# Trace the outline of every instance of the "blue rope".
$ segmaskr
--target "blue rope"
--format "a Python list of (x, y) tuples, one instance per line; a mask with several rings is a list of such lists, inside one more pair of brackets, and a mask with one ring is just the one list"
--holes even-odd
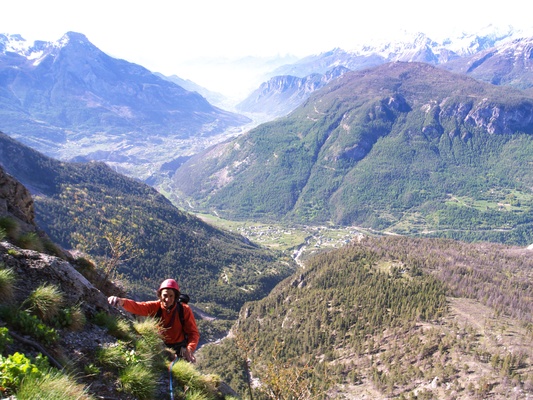
[(174, 364), (178, 359), (177, 353), (174, 359), (170, 365), (169, 366), (169, 376), (170, 396), (170, 400), (174, 400), (173, 390), (172, 373), (172, 368)]

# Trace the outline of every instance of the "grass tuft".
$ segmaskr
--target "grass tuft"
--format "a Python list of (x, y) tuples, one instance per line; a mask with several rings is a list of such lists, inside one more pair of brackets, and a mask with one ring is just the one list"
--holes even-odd
[(172, 369), (172, 373), (176, 380), (181, 386), (185, 387), (185, 386), (189, 387), (191, 391), (203, 393), (208, 398), (213, 398), (217, 390), (216, 389), (220, 382), (220, 378), (216, 375), (203, 375), (196, 370), (193, 365), (183, 360), (179, 360), (174, 365)]
[(4, 234), (11, 238), (14, 238), (18, 236), (19, 232), (19, 225), (16, 220), (10, 217), (6, 216), (0, 218), (0, 227), (4, 232)]
[(27, 311), (37, 316), (45, 322), (51, 322), (59, 313), (63, 304), (63, 295), (57, 286), (49, 284), (43, 284), (33, 291), (24, 302), (22, 306), (26, 307)]
[(44, 252), (44, 246), (42, 241), (40, 237), (34, 232), (28, 232), (21, 235), (16, 241), (19, 247), (40, 252)]
[(36, 399), (45, 400), (70, 400), (74, 399), (81, 400), (92, 400), (95, 398), (89, 394), (87, 388), (81, 384), (77, 383), (72, 377), (58, 372), (51, 372), (51, 373), (38, 377), (30, 375), (23, 380), (17, 394), (17, 400), (32, 400)]
[(153, 372), (142, 364), (134, 364), (129, 366), (120, 373), (119, 382), (121, 390), (136, 397), (141, 400), (154, 398), (156, 387), (156, 377)]
[(1, 268), (0, 271), (0, 303), (8, 302), (13, 298), (14, 286), (16, 279), (15, 272), (11, 269), (5, 269)]
[(163, 355), (164, 344), (161, 338), (157, 321), (152, 318), (146, 318), (145, 320), (138, 322), (134, 322), (133, 327), (134, 329), (141, 337), (137, 340), (135, 345), (138, 356), (145, 364), (157, 369), (165, 369), (165, 361)]
[(95, 315), (94, 319), (94, 323), (100, 326), (104, 327), (108, 329), (109, 333), (118, 339), (125, 340), (131, 340), (131, 328), (129, 323), (125, 320), (103, 312), (100, 312)]
[(118, 344), (118, 345), (102, 347), (97, 350), (96, 357), (97, 360), (102, 366), (114, 369), (120, 370), (126, 368), (128, 362), (125, 351), (122, 345)]

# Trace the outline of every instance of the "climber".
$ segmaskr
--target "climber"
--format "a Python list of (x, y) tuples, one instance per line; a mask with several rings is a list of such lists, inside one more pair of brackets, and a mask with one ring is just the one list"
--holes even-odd
[(137, 302), (133, 300), (114, 296), (108, 297), (108, 302), (113, 306), (121, 306), (127, 311), (136, 315), (153, 317), (161, 320), (163, 340), (166, 346), (174, 350), (177, 356), (193, 363), (196, 361), (194, 354), (198, 344), (200, 336), (193, 313), (186, 301), (180, 301), (180, 290), (177, 282), (173, 279), (167, 279), (161, 283), (156, 293), (159, 300), (155, 301)]

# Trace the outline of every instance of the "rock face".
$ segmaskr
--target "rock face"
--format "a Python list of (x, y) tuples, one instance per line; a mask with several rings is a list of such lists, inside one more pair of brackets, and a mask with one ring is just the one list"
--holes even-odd
[(0, 166), (0, 216), (8, 215), (14, 218), (26, 228), (25, 230), (35, 230), (36, 226), (35, 227), (33, 199), (26, 187), (9, 175)]
[(262, 113), (275, 118), (286, 115), (303, 103), (312, 93), (328, 84), (331, 81), (349, 71), (346, 67), (338, 66), (323, 74), (315, 73), (308, 76), (301, 78), (289, 75), (277, 76), (264, 83), (246, 99), (236, 106), (237, 110), (246, 112), (257, 113)]
[[(0, 260), (5, 267), (12, 268), (20, 278), (17, 284), (19, 297), (23, 298), (42, 283), (48, 282), (58, 286), (65, 295), (65, 301), (69, 304), (83, 303), (90, 304), (92, 308), (108, 308), (106, 297), (101, 291), (97, 289), (80, 273), (74, 267), (69, 261), (74, 261), (70, 254), (58, 249), (57, 254), (60, 258), (35, 251), (21, 249), (7, 242), (1, 242), (0, 247)], [(15, 219), (21, 232), (38, 232), (40, 236), (46, 236), (35, 223), (34, 203), (31, 194), (25, 186), (7, 173), (0, 166), (0, 217), (9, 217)], [(116, 292), (116, 288), (105, 288), (110, 290)], [(10, 255), (9, 249), (13, 250)]]
[(21, 249), (7, 242), (0, 242), (0, 261), (7, 268), (13, 269), (17, 277), (15, 300), (22, 301), (34, 290), (39, 286), (46, 283), (55, 285), (63, 294), (65, 305), (70, 306), (77, 304), (83, 304), (86, 312), (94, 313), (99, 310), (105, 310), (112, 312), (107, 302), (107, 297), (82, 275), (70, 262), (63, 259), (34, 251)]

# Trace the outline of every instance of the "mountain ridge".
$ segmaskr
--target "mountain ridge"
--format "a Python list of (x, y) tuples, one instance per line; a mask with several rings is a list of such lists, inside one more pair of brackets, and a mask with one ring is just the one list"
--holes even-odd
[[(531, 145), (533, 99), (515, 89), (491, 85), (423, 63), (396, 62), (365, 70), (349, 72), (313, 94), (305, 103), (285, 118), (263, 125), (227, 143), (219, 145), (183, 164), (174, 175), (174, 187), (197, 206), (233, 218), (281, 218), (310, 223), (357, 224), (374, 228), (394, 225), (409, 207), (437, 207), (436, 199), (446, 203), (446, 194), (460, 189), (468, 180), (481, 181), (486, 168), (498, 168), (500, 176), (505, 179), (498, 160), (481, 155), (486, 151), (502, 151), (506, 146), (513, 146), (514, 133), (524, 132), (515, 138)], [(530, 197), (531, 182), (525, 165), (519, 164), (513, 169), (522, 183), (520, 190)], [(489, 150), (492, 141), (502, 148)], [(526, 159), (529, 146), (520, 151)], [(379, 217), (377, 209), (388, 210)], [(475, 142), (475, 154), (468, 155)], [(258, 188), (254, 182), (262, 182)]]
[[(49, 158), (5, 135), (0, 133), (0, 164), (8, 173), (33, 190), (37, 223), (54, 242), (67, 249), (81, 249), (97, 260), (104, 260), (110, 254), (105, 236), (122, 237), (134, 246), (127, 252), (136, 255), (119, 263), (116, 273), (126, 278), (131, 294), (144, 299), (153, 297), (153, 288), (170, 275), (178, 279), (198, 305), (223, 319), (234, 314), (243, 302), (265, 293), (294, 268), (292, 261), (281, 257), (276, 253), (259, 247), (240, 235), (218, 229), (185, 212), (180, 211), (152, 187), (117, 173), (102, 162), (78, 163), (63, 162)], [(231, 276), (233, 280), (218, 280), (219, 275)]]
[[(168, 149), (183, 141), (200, 136), (218, 135), (250, 122), (247, 117), (225, 111), (211, 105), (198, 93), (190, 92), (177, 85), (152, 73), (144, 67), (108, 56), (90, 43), (83, 34), (69, 32), (56, 43), (38, 42), (20, 54), (4, 50), (0, 55), (0, 112), (2, 116), (1, 130), (48, 155), (61, 159), (83, 156), (90, 159), (114, 162), (120, 168), (131, 171), (132, 165), (139, 165), (146, 170), (150, 165), (172, 160), (174, 155), (166, 153), (161, 161), (161, 148)], [(1, 35), (0, 42), (6, 42), (7, 36)]]

